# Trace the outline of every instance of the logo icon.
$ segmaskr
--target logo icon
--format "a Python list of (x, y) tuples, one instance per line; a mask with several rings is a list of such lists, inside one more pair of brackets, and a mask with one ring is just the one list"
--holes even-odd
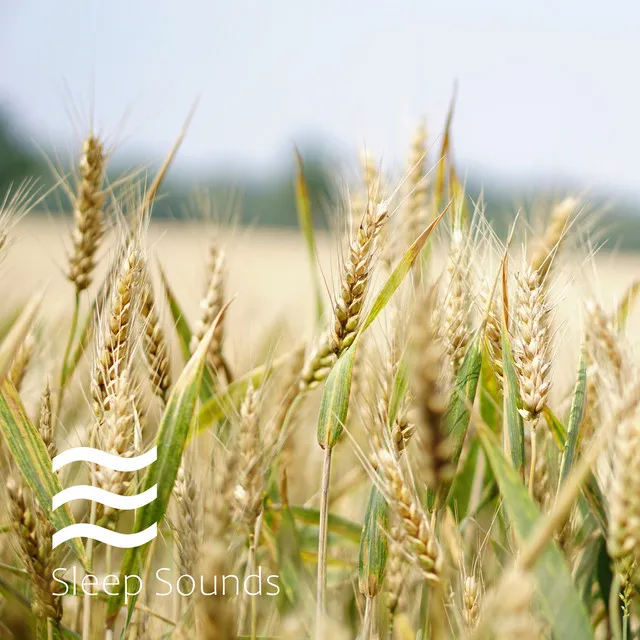
[[(52, 468), (54, 472), (73, 462), (87, 462), (99, 465), (113, 471), (133, 472), (145, 469), (157, 460), (157, 446), (136, 457), (123, 458), (91, 447), (78, 447), (66, 450), (52, 459)], [(92, 539), (117, 548), (131, 548), (141, 546), (149, 542), (157, 536), (157, 522), (138, 533), (127, 534), (116, 532), (98, 525), (87, 523), (78, 523), (67, 526), (53, 534), (51, 547), (55, 548), (73, 538), (80, 537)], [(157, 483), (154, 486), (140, 494), (124, 496), (90, 485), (80, 485), (67, 488), (53, 496), (52, 503), (53, 510), (74, 500), (85, 499), (119, 510), (133, 510), (144, 506), (154, 501), (157, 497)]]

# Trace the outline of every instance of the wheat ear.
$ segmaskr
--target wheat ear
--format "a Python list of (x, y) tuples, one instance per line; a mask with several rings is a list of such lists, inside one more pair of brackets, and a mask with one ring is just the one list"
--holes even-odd
[(403, 569), (403, 559), (402, 546), (399, 540), (401, 535), (399, 527), (393, 526), (389, 533), (389, 551), (384, 584), (387, 596), (387, 606), (389, 613), (391, 623), (397, 610), (404, 582)]
[(335, 360), (353, 343), (360, 325), (366, 295), (371, 275), (378, 236), (388, 217), (388, 210), (386, 204), (376, 205), (370, 200), (357, 232), (350, 242), (348, 256), (344, 264), (339, 292), (333, 310), (333, 317), (328, 331), (322, 335), (317, 345), (308, 358), (301, 376), (301, 390), (313, 388), (326, 378)]
[(446, 371), (446, 353), (437, 329), (433, 306), (435, 297), (433, 290), (424, 300), (419, 303), (412, 338), (412, 350), (414, 354), (414, 362), (412, 383), (416, 429), (420, 450), (420, 473), (429, 488), (435, 491), (451, 474), (449, 445), (445, 436), (443, 420), (448, 404), (448, 396), (445, 392), (442, 371)]
[[(133, 446), (136, 416), (135, 391), (132, 387), (131, 378), (129, 371), (120, 371), (110, 387), (110, 394), (106, 399), (105, 404), (108, 408), (103, 416), (103, 421), (98, 430), (97, 436), (102, 450), (119, 457), (127, 457), (133, 455), (134, 451)], [(95, 478), (96, 486), (117, 495), (125, 495), (130, 485), (132, 478), (131, 473), (114, 470), (98, 465), (95, 470)], [(118, 517), (119, 511), (109, 506), (98, 505), (98, 520), (104, 519), (104, 526), (115, 527)]]
[(105, 195), (102, 189), (104, 178), (106, 160), (102, 142), (91, 133), (83, 143), (82, 153), (79, 165), (79, 171), (80, 179), (74, 207), (75, 228), (72, 233), (73, 252), (69, 257), (68, 279), (75, 284), (77, 293), (89, 288), (95, 264), (95, 256), (104, 232), (104, 211)]
[(197, 488), (194, 477), (189, 465), (182, 464), (179, 468), (174, 489), (174, 496), (176, 501), (178, 516), (176, 528), (176, 541), (178, 553), (179, 568), (182, 574), (191, 575), (196, 563), (201, 541), (200, 524), (198, 513)]
[(479, 296), (482, 311), (487, 313), (484, 335), (490, 361), (499, 382), (502, 382), (503, 368), (502, 339), (500, 317), (502, 311), (500, 305), (500, 290), (495, 292), (491, 303), (489, 306), (489, 298), (491, 293), (489, 284), (485, 284)]
[[(207, 262), (208, 275), (205, 293), (200, 303), (200, 316), (193, 333), (190, 345), (191, 353), (195, 352), (198, 345), (224, 306), (225, 257), (223, 252), (214, 245), (210, 245)], [(219, 321), (209, 346), (208, 359), (214, 371), (225, 376), (230, 383), (230, 373), (222, 354), (222, 350), (224, 334), (224, 323)]]
[(531, 605), (534, 592), (534, 585), (533, 578), (530, 573), (516, 569), (510, 569), (503, 576), (497, 586), (486, 595), (481, 610), (477, 626), (468, 637), (474, 640), (518, 638), (524, 640), (538, 640), (541, 636), (541, 630), (540, 626), (531, 614)]
[(18, 392), (20, 391), (23, 381), (28, 369), (33, 353), (35, 344), (35, 340), (32, 334), (28, 334), (20, 346), (15, 355), (9, 371), (9, 377)]
[(534, 430), (547, 400), (550, 384), (551, 358), (550, 354), (549, 311), (544, 288), (540, 273), (525, 265), (522, 271), (518, 274), (515, 305), (516, 326), (513, 344), (513, 352), (515, 364), (518, 373), (523, 407), (522, 412), (524, 418), (528, 420)]
[(238, 460), (237, 452), (233, 449), (225, 460), (219, 460), (215, 468), (213, 489), (205, 503), (205, 530), (208, 534), (202, 545), (199, 563), (202, 568), (204, 590), (209, 593), (215, 590), (216, 596), (204, 596), (198, 599), (198, 637), (208, 640), (235, 640), (237, 628), (235, 610), (229, 596), (221, 593), (220, 576), (227, 574), (232, 564), (228, 543), (230, 521), (232, 510), (228, 508), (233, 498), (233, 488), (235, 483)]
[(121, 264), (111, 295), (111, 299), (105, 326), (99, 337), (98, 352), (94, 365), (92, 380), (92, 391), (94, 412), (100, 423), (105, 412), (109, 410), (109, 399), (115, 397), (114, 385), (119, 375), (126, 367), (129, 352), (133, 345), (132, 335), (134, 320), (139, 299), (143, 260), (141, 252), (132, 244)]
[(609, 553), (614, 562), (623, 587), (632, 581), (640, 556), (640, 413), (636, 410), (635, 414), (622, 421), (618, 426), (614, 439), (612, 479), (609, 495), (609, 524), (607, 542)]
[(553, 259), (559, 248), (560, 244), (564, 238), (571, 219), (579, 204), (578, 200), (573, 197), (567, 197), (555, 206), (552, 210), (544, 235), (535, 248), (531, 255), (530, 264), (533, 271), (538, 271), (543, 281), (545, 280), (551, 267)]
[(466, 576), (463, 582), (462, 589), (463, 619), (467, 629), (473, 629), (477, 626), (480, 609), (480, 585), (477, 579), (473, 576)]
[(155, 395), (166, 405), (171, 387), (171, 379), (169, 353), (169, 346), (157, 312), (153, 295), (152, 283), (148, 279), (144, 286), (140, 313), (143, 323), (143, 349), (148, 369), (152, 389)]
[(378, 455), (379, 468), (382, 472), (386, 495), (391, 507), (398, 516), (400, 533), (399, 540), (405, 553), (422, 573), (427, 582), (436, 583), (441, 581), (442, 565), (443, 561), (442, 552), (426, 515), (404, 479), (396, 458), (393, 454), (383, 450)]
[(531, 431), (531, 456), (529, 478), (529, 491), (533, 496), (537, 459), (537, 428), (541, 414), (546, 404), (550, 386), (551, 357), (550, 350), (549, 311), (545, 284), (539, 271), (534, 271), (526, 262), (516, 280), (515, 313), (516, 319), (513, 346), (514, 362), (518, 377), (522, 406), (520, 413), (528, 421)]
[(37, 618), (50, 619), (58, 623), (62, 618), (62, 598), (53, 594), (56, 586), (53, 580), (53, 571), (58, 565), (58, 554), (54, 553), (52, 547), (52, 537), (55, 530), (46, 515), (33, 500), (30, 489), (18, 478), (10, 477), (7, 483), (11, 519), (17, 534), (19, 552), (30, 576), (32, 588), (32, 609)]
[(459, 372), (466, 352), (470, 336), (469, 324), (470, 308), (470, 302), (468, 293), (469, 277), (469, 257), (464, 235), (462, 230), (458, 225), (453, 231), (447, 268), (448, 288), (444, 306), (443, 329), (443, 334), (448, 355), (455, 375)]
[(606, 372), (616, 385), (619, 392), (622, 388), (624, 378), (623, 363), (623, 358), (618, 338), (612, 318), (605, 313), (601, 306), (594, 301), (590, 301), (587, 305), (587, 313), (586, 322), (587, 338), (592, 348), (591, 356), (598, 365), (599, 370)]
[(405, 213), (404, 211), (405, 222), (406, 242), (407, 246), (413, 243), (418, 236), (424, 229), (427, 223), (428, 212), (427, 191), (427, 184), (425, 178), (425, 171), (427, 147), (427, 132), (424, 120), (421, 120), (415, 131), (411, 143), (407, 171)]
[(251, 536), (254, 524), (261, 510), (262, 492), (264, 483), (263, 468), (263, 461), (259, 427), (259, 412), (260, 392), (250, 384), (248, 388), (240, 410), (239, 441), (239, 473), (238, 480), (234, 493), (234, 503), (235, 521)]
[[(11, 517), (17, 534), (18, 548), (23, 561), (30, 575), (33, 591), (32, 608), (35, 615), (43, 619), (52, 619), (56, 625), (62, 618), (63, 608), (62, 597), (54, 595), (56, 584), (53, 579), (53, 571), (57, 568), (60, 557), (59, 552), (52, 549), (52, 537), (55, 530), (48, 517), (33, 498), (31, 490), (27, 487), (22, 478), (16, 474), (8, 478), (7, 487)], [(48, 384), (42, 396), (40, 416), (37, 426), (50, 458), (56, 457), (57, 449), (54, 440), (52, 420), (50, 391)]]

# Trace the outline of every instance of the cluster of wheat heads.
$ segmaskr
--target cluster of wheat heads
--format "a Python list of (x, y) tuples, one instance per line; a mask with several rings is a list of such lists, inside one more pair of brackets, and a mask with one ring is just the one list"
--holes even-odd
[[(636, 585), (640, 540), (640, 387), (626, 325), (638, 287), (632, 285), (616, 307), (586, 294), (566, 324), (557, 319), (569, 285), (561, 269), (570, 244), (574, 256), (584, 218), (580, 202), (570, 197), (547, 207), (540, 223), (519, 218), (507, 243), (500, 243), (483, 216), (482, 203), (467, 196), (451, 162), (449, 130), (435, 159), (429, 154), (423, 125), (412, 140), (405, 177), (394, 182), (369, 155), (345, 199), (347, 215), (328, 301), (318, 270), (310, 201), (299, 157), (295, 184), (301, 229), (308, 246), (316, 301), (316, 335), (303, 341), (294, 322), (248, 371), (225, 347), (225, 311), (231, 302), (222, 236), (214, 235), (201, 268), (205, 282), (198, 317), (187, 317), (145, 239), (160, 174), (145, 197), (133, 197), (139, 186), (119, 191), (105, 181), (108, 156), (99, 137), (91, 133), (83, 145), (75, 182), (67, 190), (75, 206), (68, 261), (70, 321), (61, 349), (51, 343), (38, 293), (18, 313), (2, 319), (0, 411), (4, 508), (0, 520), (0, 636), (10, 638), (381, 638), (637, 638), (640, 622)], [(87, 464), (51, 471), (58, 450), (89, 445), (126, 459), (157, 446), (158, 460), (146, 470), (130, 472)], [(63, 488), (82, 482), (123, 497), (158, 486), (158, 499), (132, 513), (79, 500), (52, 511), (51, 498)], [(123, 551), (90, 539), (76, 538), (53, 549), (54, 531), (81, 521), (129, 535), (158, 522), (159, 537), (144, 546)], [(28, 187), (5, 199), (0, 214), (0, 251), (9, 250), (13, 222), (34, 202)], [(581, 353), (569, 363), (558, 342), (576, 334)]]

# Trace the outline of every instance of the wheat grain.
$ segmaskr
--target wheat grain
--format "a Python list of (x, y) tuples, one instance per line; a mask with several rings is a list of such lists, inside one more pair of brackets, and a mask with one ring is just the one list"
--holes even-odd
[(385, 576), (384, 584), (387, 596), (387, 606), (391, 619), (397, 611), (404, 581), (404, 577), (402, 572), (403, 566), (403, 561), (402, 546), (398, 540), (400, 537), (400, 531), (398, 527), (392, 527), (389, 533), (389, 552)]
[(463, 582), (462, 602), (463, 604), (463, 617), (465, 625), (469, 629), (474, 629), (477, 625), (480, 609), (480, 585), (477, 579), (473, 576), (466, 576)]

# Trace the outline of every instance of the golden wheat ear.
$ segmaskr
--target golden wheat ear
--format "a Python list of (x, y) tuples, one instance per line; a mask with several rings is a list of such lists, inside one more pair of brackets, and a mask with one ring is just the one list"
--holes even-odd
[(171, 387), (170, 352), (169, 346), (156, 306), (150, 274), (147, 274), (144, 284), (140, 309), (140, 315), (143, 327), (143, 337), (142, 344), (152, 391), (161, 401), (166, 406)]
[(68, 278), (74, 285), (78, 293), (89, 287), (95, 267), (95, 256), (105, 230), (104, 208), (106, 196), (103, 190), (103, 184), (105, 176), (106, 158), (102, 142), (93, 134), (89, 134), (83, 144), (78, 170), (79, 174), (79, 182), (74, 204), (74, 218), (75, 226), (72, 233), (73, 250), (69, 258)]

